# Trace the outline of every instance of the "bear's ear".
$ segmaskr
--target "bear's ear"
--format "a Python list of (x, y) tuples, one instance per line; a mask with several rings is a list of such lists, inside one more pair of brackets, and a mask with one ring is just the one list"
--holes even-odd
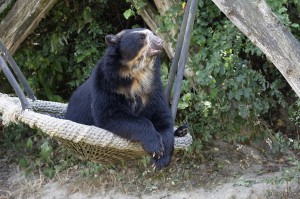
[(119, 40), (117, 36), (115, 35), (107, 35), (105, 38), (105, 43), (109, 46), (117, 44), (118, 40)]

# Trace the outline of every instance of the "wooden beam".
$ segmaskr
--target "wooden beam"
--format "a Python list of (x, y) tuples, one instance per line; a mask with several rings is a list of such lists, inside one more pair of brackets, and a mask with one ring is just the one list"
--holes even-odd
[(0, 23), (0, 38), (3, 42), (12, 55), (13, 54), (30, 33), (34, 32), (33, 31), (39, 23), (45, 16), (52, 7), (56, 2), (58, 0), (18, 0), (13, 7), (6, 16)]

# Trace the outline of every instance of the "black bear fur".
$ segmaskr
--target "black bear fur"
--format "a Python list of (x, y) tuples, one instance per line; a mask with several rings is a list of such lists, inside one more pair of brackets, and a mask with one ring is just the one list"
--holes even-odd
[(93, 125), (110, 131), (117, 135), (132, 141), (139, 141), (142, 145), (144, 149), (151, 157), (157, 169), (160, 169), (169, 165), (172, 156), (174, 145), (174, 139), (173, 122), (170, 110), (167, 102), (165, 98), (160, 72), (160, 60), (158, 56), (162, 48), (162, 40), (147, 29), (139, 28), (135, 29), (124, 30), (116, 35), (110, 35), (106, 36), (105, 40), (108, 47), (105, 53), (92, 71), (91, 75), (72, 95), (69, 102), (65, 118), (76, 122), (88, 125)]

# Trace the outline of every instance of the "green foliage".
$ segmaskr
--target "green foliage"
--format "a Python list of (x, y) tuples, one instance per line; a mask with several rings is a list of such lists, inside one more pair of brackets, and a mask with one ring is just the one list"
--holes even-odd
[[(289, 103), (285, 100), (293, 92), (277, 69), (268, 61), (261, 51), (248, 40), (220, 11), (211, 1), (199, 1), (197, 14), (190, 46), (190, 60), (188, 64), (192, 69), (195, 75), (193, 78), (184, 80), (182, 88), (181, 102), (179, 102), (177, 123), (188, 122), (195, 137), (199, 137), (201, 143), (211, 141), (213, 137), (221, 137), (227, 140), (234, 141), (247, 141), (261, 132), (264, 133), (266, 126), (259, 121), (264, 121), (271, 125), (278, 116), (278, 109), (282, 108), (287, 110)], [(299, 6), (297, 1), (274, 1), (270, 0), (268, 3), (283, 23), (291, 28), (296, 36), (300, 34), (297, 23), (290, 20), (289, 13), (291, 9)], [(182, 9), (179, 3), (169, 9), (166, 14), (159, 19), (160, 25), (160, 31), (167, 33), (174, 29), (179, 29), (179, 25), (182, 17)], [(176, 19), (177, 23), (173, 23), (172, 19)], [(163, 70), (164, 77), (167, 71)], [(276, 126), (270, 126), (275, 129)]]
[(273, 0), (267, 0), (268, 4), (272, 9), (272, 11), (276, 14), (280, 21), (286, 25), (292, 32), (295, 37), (299, 39), (298, 40), (300, 39), (300, 25), (299, 27), (300, 21), (299, 13), (300, 9), (300, 2), (297, 0), (281, 0), (277, 1)]
[(287, 190), (289, 189), (289, 185), (292, 181), (293, 182), (299, 183), (300, 175), (300, 163), (296, 155), (285, 153), (286, 151), (295, 150), (299, 150), (299, 138), (295, 139), (288, 138), (284, 135), (282, 133), (278, 132), (272, 138), (271, 136), (272, 141), (269, 142), (270, 148), (271, 146), (272, 151), (279, 152), (287, 155), (283, 156), (283, 157), (287, 163), (288, 161), (290, 166), (282, 168), (280, 175), (280, 176), (273, 177), (266, 179), (266, 182), (272, 184), (279, 185), (285, 183), (287, 186)]
[(56, 141), (51, 139), (50, 140), (48, 136), (44, 136), (43, 133), (29, 128), (23, 125), (10, 125), (4, 128), (2, 133), (0, 145), (1, 149), (7, 150), (7, 158), (11, 161), (15, 161), (22, 168), (28, 173), (40, 171), (46, 176), (50, 178), (54, 177), (56, 172), (63, 170), (72, 166), (79, 161), (75, 158), (63, 148), (58, 147)]
[(30, 84), (37, 94), (39, 98), (44, 98), (55, 101), (62, 101), (68, 98), (71, 92), (83, 82), (87, 78), (97, 61), (101, 56), (105, 48), (104, 37), (108, 34), (114, 33), (130, 24), (129, 22), (125, 23), (125, 18), (121, 16), (123, 11), (130, 6), (124, 2), (110, 2), (106, 0), (94, 0), (92, 1), (58, 1), (45, 20), (41, 22), (36, 30), (27, 39), (15, 56), (16, 61), (22, 69)]
[(80, 171), (80, 175), (85, 176), (94, 176), (102, 172), (105, 168), (102, 164), (90, 162), (87, 162), (86, 165), (81, 165)]
[(290, 106), (291, 118), (291, 119), (295, 124), (296, 125), (299, 127), (300, 127), (300, 99), (298, 99), (293, 106)]
[(1, 149), (7, 150), (7, 157), (10, 161), (14, 161), (18, 163), (20, 167), (24, 169), (28, 173), (40, 171), (47, 177), (52, 178), (59, 172), (71, 167), (80, 162), (64, 148), (59, 146), (55, 140), (49, 138), (49, 136), (45, 135), (41, 132), (30, 128), (24, 125), (10, 125), (4, 128), (2, 133), (0, 145)]

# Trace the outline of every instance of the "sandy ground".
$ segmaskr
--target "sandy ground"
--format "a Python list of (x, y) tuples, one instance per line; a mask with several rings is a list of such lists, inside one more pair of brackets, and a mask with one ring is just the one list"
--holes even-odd
[[(65, 178), (61, 176), (61, 179), (50, 180), (41, 175), (34, 176), (30, 175), (25, 177), (24, 172), (16, 165), (10, 165), (6, 159), (0, 159), (0, 199), (12, 198), (21, 199), (25, 198), (32, 199), (76, 199), (89, 198), (94, 199), (98, 198), (113, 199), (135, 199), (139, 198), (148, 199), (202, 199), (257, 199), (300, 198), (300, 190), (298, 182), (276, 184), (266, 180), (271, 178), (275, 179), (276, 175), (279, 179), (283, 171), (260, 172), (265, 165), (258, 163), (252, 164), (242, 171), (239, 175), (235, 175), (233, 171), (238, 170), (238, 164), (229, 164), (223, 170), (223, 172), (209, 174), (207, 179), (201, 179), (204, 177), (199, 175), (199, 180), (203, 181), (203, 186), (183, 187), (179, 189), (156, 189), (149, 192), (138, 193), (134, 192), (130, 192), (126, 193), (116, 189), (107, 189), (99, 187), (99, 190), (89, 191), (88, 187), (78, 185), (74, 190), (75, 182), (85, 183), (79, 176)], [(258, 158), (252, 152), (253, 159)], [(218, 158), (224, 158), (222, 155)], [(206, 170), (204, 165), (204, 171)]]
[[(65, 185), (61, 185), (57, 182), (53, 182), (47, 184), (35, 195), (30, 196), (31, 199), (37, 198), (52, 199), (62, 199), (66, 198), (73, 199), (89, 198), (94, 199), (101, 198), (110, 199), (114, 198), (135, 199), (141, 198), (146, 199), (187, 199), (192, 198), (215, 199), (251, 199), (278, 198), (275, 195), (275, 191), (285, 192), (285, 186), (276, 186), (264, 183), (259, 182), (249, 187), (243, 186), (237, 186), (235, 182), (231, 182), (225, 183), (214, 188), (209, 190), (202, 188), (186, 191), (177, 191), (179, 192), (169, 191), (165, 190), (143, 195), (135, 194), (129, 194), (121, 193), (115, 190), (107, 192), (101, 192), (93, 194), (88, 194), (81, 192), (77, 192), (72, 194), (68, 194), (68, 189)], [(262, 179), (267, 176), (261, 176), (261, 178), (257, 178), (256, 176), (243, 176), (245, 179), (258, 181)], [(296, 189), (296, 185), (291, 185), (294, 186), (290, 189)]]
[[(5, 187), (1, 188), (2, 192), (2, 197), (0, 194), (0, 198), (18, 198), (39, 199), (39, 198), (46, 199), (78, 199), (87, 198), (96, 199), (100, 198), (109, 199), (139, 199), (137, 198), (150, 199), (196, 199), (200, 198), (207, 199), (250, 199), (281, 198), (286, 198), (285, 195), (287, 186), (284, 184), (277, 186), (264, 182), (264, 179), (280, 174), (279, 172), (275, 173), (257, 176), (256, 174), (246, 174), (230, 181), (210, 188), (200, 188), (183, 191), (170, 191), (166, 190), (154, 191), (151, 193), (146, 194), (132, 193), (128, 194), (119, 192), (116, 190), (105, 191), (101, 190), (95, 193), (86, 193), (84, 190), (73, 193), (70, 192), (70, 187), (73, 183), (61, 183), (57, 181), (51, 181), (47, 183), (41, 183), (45, 180), (41, 178), (30, 179), (26, 179), (21, 171), (15, 170), (9, 174), (9, 178), (7, 180), (8, 189), (4, 190)], [(299, 188), (295, 183), (289, 185), (289, 191), (293, 191)]]

